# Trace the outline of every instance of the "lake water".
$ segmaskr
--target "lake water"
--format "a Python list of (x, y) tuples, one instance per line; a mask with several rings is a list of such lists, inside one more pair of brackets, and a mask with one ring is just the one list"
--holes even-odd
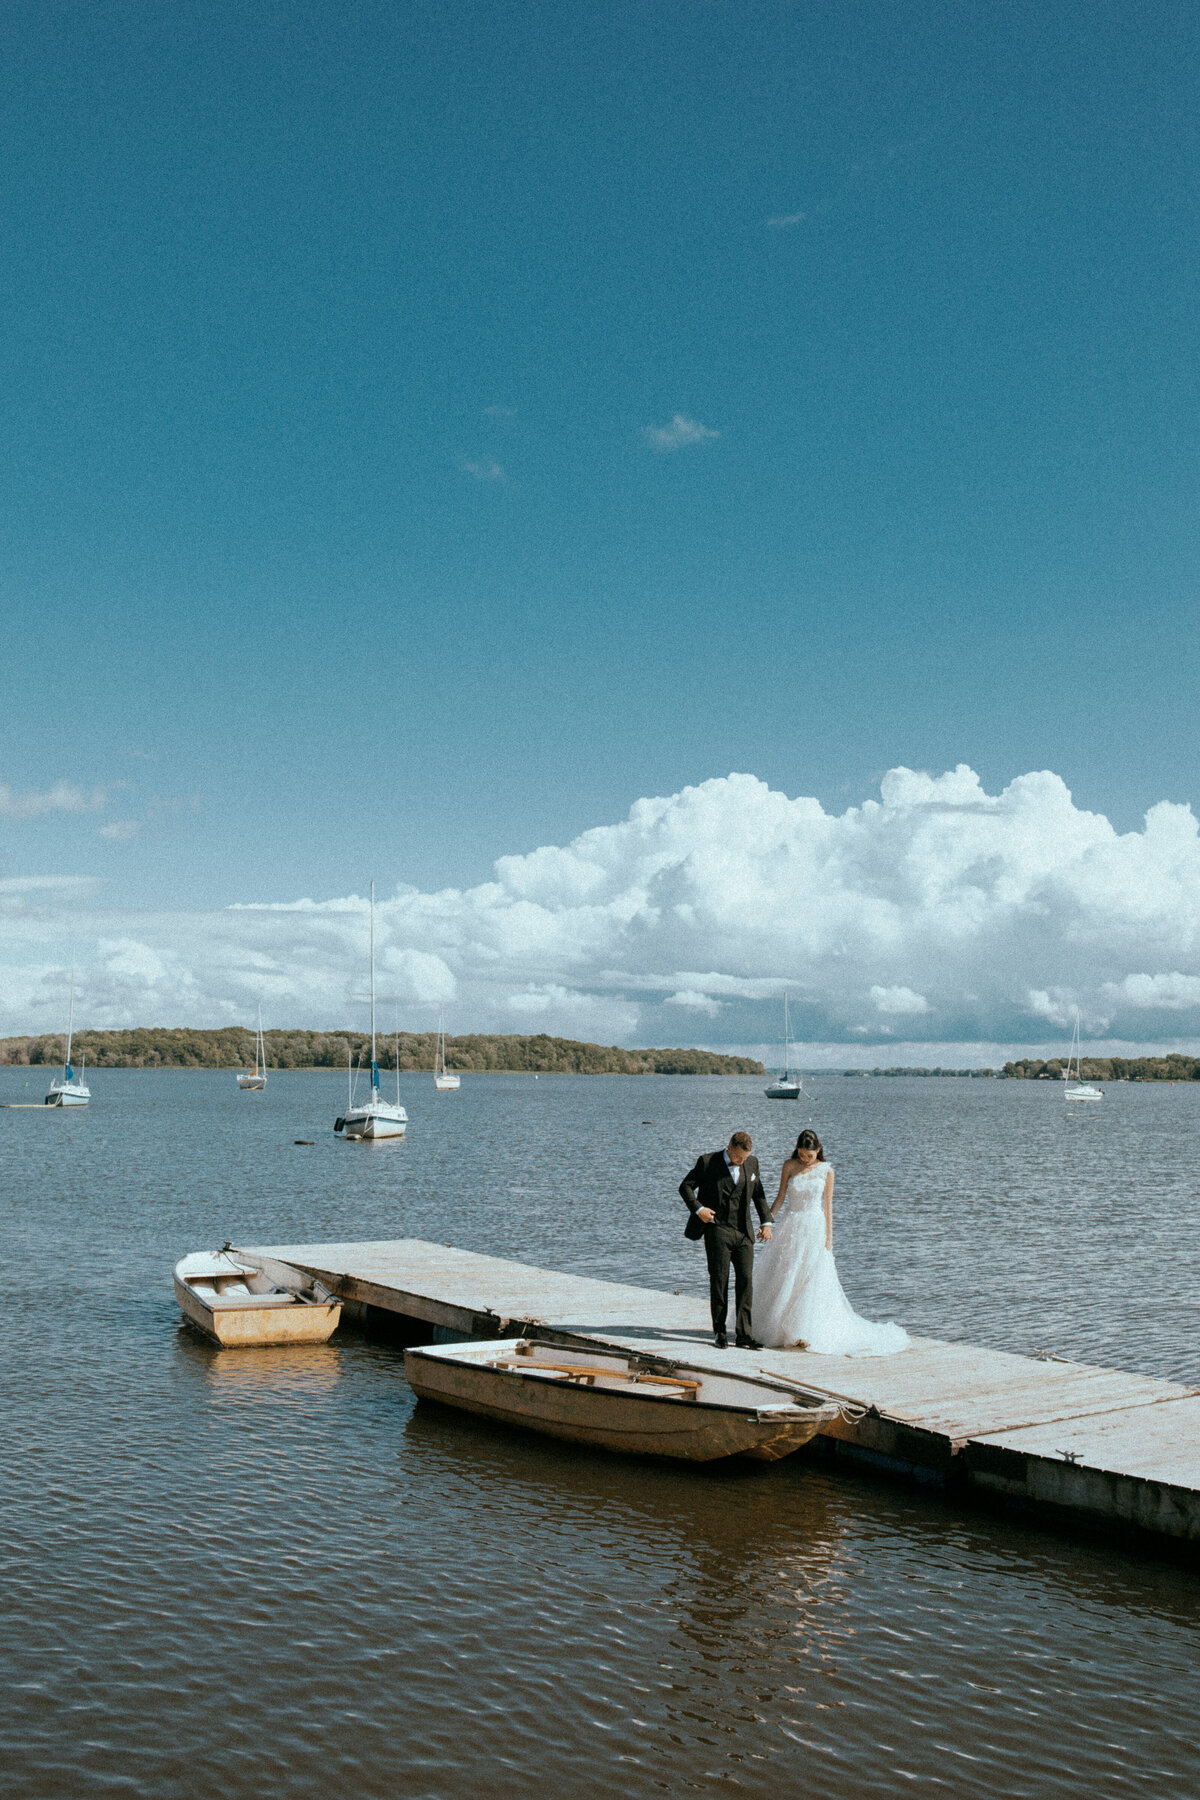
[[(448, 1800), (719, 1794), (847, 1800), (873, 1795), (1182, 1797), (1200, 1792), (1195, 1715), (1200, 1573), (797, 1463), (708, 1470), (626, 1463), (414, 1406), (395, 1347), (346, 1331), (322, 1348), (218, 1352), (180, 1325), (169, 1278), (178, 1255), (223, 1241), (287, 1242), (417, 1236), (582, 1273), (704, 1293), (703, 1255), (685, 1243), (676, 1185), (696, 1153), (747, 1126), (769, 1175), (800, 1125), (814, 1122), (838, 1171), (837, 1248), (843, 1281), (858, 1309), (929, 1333), (1200, 1380), (1200, 1086), (1113, 1086), (1102, 1107), (1069, 1109), (1051, 1084), (819, 1077), (798, 1107), (765, 1102), (761, 1080), (467, 1076), (458, 1095), (435, 1095), (430, 1077), (402, 1077), (411, 1135), (401, 1146), (344, 1145), (329, 1135), (345, 1083), (324, 1071), (273, 1075), (265, 1095), (239, 1095), (229, 1073), (96, 1071), (91, 1109), (78, 1113), (0, 1112), (5, 1303), (0, 1429), (4, 1461), (0, 1761), (5, 1799), (88, 1796)], [(1, 1069), (0, 1100), (41, 1099), (42, 1072)]]

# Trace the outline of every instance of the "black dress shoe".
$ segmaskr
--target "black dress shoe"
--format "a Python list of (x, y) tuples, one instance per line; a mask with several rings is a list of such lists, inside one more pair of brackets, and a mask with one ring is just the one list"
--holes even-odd
[(714, 1334), (715, 1348), (724, 1349), (728, 1348), (728, 1341), (726, 1333), (722, 1332), (718, 1332)]
[(750, 1337), (742, 1337), (736, 1339), (736, 1346), (755, 1350), (759, 1350), (763, 1347), (760, 1342)]

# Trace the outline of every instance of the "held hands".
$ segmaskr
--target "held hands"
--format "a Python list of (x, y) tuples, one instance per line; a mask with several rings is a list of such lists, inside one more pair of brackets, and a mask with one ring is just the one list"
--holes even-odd
[(772, 1230), (770, 1222), (765, 1222), (760, 1228), (756, 1234), (759, 1241), (770, 1241), (772, 1237)]

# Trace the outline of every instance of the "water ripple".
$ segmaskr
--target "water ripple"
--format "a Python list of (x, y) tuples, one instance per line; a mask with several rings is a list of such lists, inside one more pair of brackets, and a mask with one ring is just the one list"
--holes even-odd
[[(6, 1702), (0, 1733), (6, 1797), (325, 1797), (343, 1787), (369, 1800), (585, 1793), (600, 1800), (717, 1793), (844, 1800), (911, 1791), (981, 1800), (1130, 1794), (1193, 1800), (1198, 1787), (1192, 1709), (1200, 1585), (1194, 1574), (982, 1518), (800, 1462), (762, 1469), (673, 1469), (590, 1456), (413, 1405), (393, 1347), (347, 1333), (317, 1349), (221, 1353), (180, 1327), (168, 1284), (174, 1258), (229, 1235), (273, 1241), (418, 1235), (597, 1274), (700, 1291), (702, 1269), (682, 1241), (674, 1184), (697, 1150), (743, 1122), (776, 1159), (799, 1121), (770, 1113), (751, 1083), (481, 1079), (447, 1108), (413, 1086), (413, 1136), (395, 1157), (330, 1144), (293, 1154), (290, 1139), (327, 1131), (338, 1086), (321, 1075), (281, 1077), (250, 1103), (208, 1073), (99, 1073), (83, 1120), (0, 1112), (7, 1181), (1, 1215), (12, 1289), (0, 1390)], [(817, 1083), (819, 1124), (839, 1165), (838, 1257), (855, 1301), (921, 1329), (1024, 1349), (1046, 1348), (1196, 1380), (1197, 1183), (1192, 1168), (1200, 1089), (1119, 1089), (1099, 1117), (1070, 1121), (1043, 1086), (954, 1082), (842, 1082)]]

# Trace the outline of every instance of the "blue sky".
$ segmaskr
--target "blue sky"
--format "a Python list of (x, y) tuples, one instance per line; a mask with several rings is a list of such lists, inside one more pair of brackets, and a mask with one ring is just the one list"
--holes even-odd
[(1053, 769), (1082, 807), (1131, 832), (1154, 803), (1195, 799), (1197, 384), (1198, 15), (1183, 5), (596, 4), (273, 6), (25, 5), (0, 21), (0, 185), (6, 250), (0, 296), (0, 583), (5, 618), (1, 778), (17, 796), (78, 783), (86, 800), (0, 820), (0, 878), (90, 878), (80, 905), (168, 910), (315, 897), (487, 882), (493, 862), (623, 819), (633, 802), (741, 771), (838, 813), (875, 795), (886, 769), (977, 770), (989, 795), (1030, 770)]

